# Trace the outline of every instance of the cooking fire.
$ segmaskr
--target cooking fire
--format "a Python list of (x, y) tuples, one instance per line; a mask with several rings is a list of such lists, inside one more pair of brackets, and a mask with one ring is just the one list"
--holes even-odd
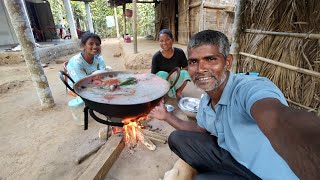
[(143, 144), (150, 150), (155, 150), (156, 148), (156, 147), (148, 137), (146, 137), (142, 131), (143, 126), (142, 126), (140, 122), (141, 120), (145, 120), (147, 117), (148, 116), (144, 115), (143, 116), (127, 118), (126, 118), (121, 121), (125, 124), (123, 127), (125, 135), (125, 141), (129, 146), (133, 148), (136, 147), (136, 146), (139, 141)]

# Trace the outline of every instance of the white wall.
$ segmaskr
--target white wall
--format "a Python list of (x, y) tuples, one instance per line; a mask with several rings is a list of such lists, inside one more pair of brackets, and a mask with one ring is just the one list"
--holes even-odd
[(6, 9), (2, 0), (0, 0), (0, 45), (7, 45), (18, 44), (18, 41), (13, 29), (13, 28), (10, 22), (10, 19), (7, 13)]

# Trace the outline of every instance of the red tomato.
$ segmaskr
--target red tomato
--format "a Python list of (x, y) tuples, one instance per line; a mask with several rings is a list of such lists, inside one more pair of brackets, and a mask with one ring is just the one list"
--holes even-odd
[(120, 83), (121, 82), (117, 79), (108, 79), (110, 80), (103, 81), (103, 83), (101, 84), (106, 85), (110, 85), (108, 86), (113, 85)]
[(95, 85), (103, 85), (101, 84), (104, 82), (99, 79), (95, 80), (94, 79), (92, 83)]

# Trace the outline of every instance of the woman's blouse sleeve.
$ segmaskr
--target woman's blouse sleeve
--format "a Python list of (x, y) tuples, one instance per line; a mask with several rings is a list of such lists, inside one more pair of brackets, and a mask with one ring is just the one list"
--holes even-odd
[(69, 74), (72, 79), (76, 82), (81, 79), (85, 77), (86, 76), (87, 76), (85, 68), (84, 69), (82, 62), (81, 64), (81, 60), (74, 57), (72, 58), (71, 58), (67, 66), (67, 69)]

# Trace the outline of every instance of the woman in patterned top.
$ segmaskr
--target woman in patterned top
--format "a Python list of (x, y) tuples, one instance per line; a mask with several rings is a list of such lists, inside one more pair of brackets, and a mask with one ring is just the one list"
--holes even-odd
[[(76, 82), (85, 77), (93, 73), (94, 71), (101, 70), (103, 71), (106, 70), (106, 66), (104, 60), (100, 55), (101, 51), (101, 40), (99, 36), (93, 33), (88, 32), (84, 34), (83, 35), (81, 39), (81, 45), (84, 49), (82, 52), (74, 56), (70, 59), (68, 64), (67, 67), (68, 72), (71, 78)], [(72, 82), (69, 81), (69, 84), (73, 87)]]

